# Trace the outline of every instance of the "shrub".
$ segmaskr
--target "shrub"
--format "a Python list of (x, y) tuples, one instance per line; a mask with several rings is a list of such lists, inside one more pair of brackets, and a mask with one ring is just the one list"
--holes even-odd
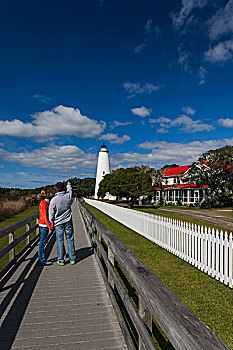
[(26, 209), (27, 205), (24, 199), (20, 198), (16, 200), (6, 200), (1, 202), (0, 205), (0, 219), (2, 219), (10, 216), (20, 212)]

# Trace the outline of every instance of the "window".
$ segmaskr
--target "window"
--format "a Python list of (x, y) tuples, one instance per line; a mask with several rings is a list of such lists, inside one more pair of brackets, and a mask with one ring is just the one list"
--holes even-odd
[(189, 202), (193, 203), (194, 201), (194, 190), (189, 190)]

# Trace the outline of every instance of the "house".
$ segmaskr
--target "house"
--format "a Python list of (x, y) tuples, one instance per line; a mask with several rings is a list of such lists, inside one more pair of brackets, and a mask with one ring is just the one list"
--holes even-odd
[(183, 178), (188, 171), (191, 165), (184, 166), (180, 166), (171, 168), (164, 169), (163, 180), (162, 184), (163, 188), (163, 192), (160, 187), (153, 186), (155, 191), (155, 201), (159, 202), (163, 197), (166, 203), (169, 203), (186, 205), (191, 203), (194, 204), (200, 203), (208, 186), (207, 185), (203, 185), (199, 187), (195, 184), (187, 184), (182, 181)]

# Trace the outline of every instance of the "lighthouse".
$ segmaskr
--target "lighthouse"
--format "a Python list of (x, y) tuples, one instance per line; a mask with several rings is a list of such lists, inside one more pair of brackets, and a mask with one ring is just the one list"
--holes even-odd
[(96, 177), (95, 192), (95, 199), (98, 199), (97, 192), (98, 194), (99, 185), (105, 175), (110, 173), (109, 150), (108, 152), (107, 147), (104, 142), (99, 151), (97, 165)]

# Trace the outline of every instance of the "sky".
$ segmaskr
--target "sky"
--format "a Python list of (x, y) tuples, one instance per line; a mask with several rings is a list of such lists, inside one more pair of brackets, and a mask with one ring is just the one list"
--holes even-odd
[(0, 1), (0, 187), (34, 188), (73, 178), (95, 177), (98, 151), (104, 141), (109, 149), (111, 168), (129, 167), (141, 164), (156, 168), (169, 164), (188, 165), (195, 161), (201, 153), (233, 143), (233, 0), (166, 0), (162, 1), (148, 0), (42, 0), (38, 1), (20, 0)]

